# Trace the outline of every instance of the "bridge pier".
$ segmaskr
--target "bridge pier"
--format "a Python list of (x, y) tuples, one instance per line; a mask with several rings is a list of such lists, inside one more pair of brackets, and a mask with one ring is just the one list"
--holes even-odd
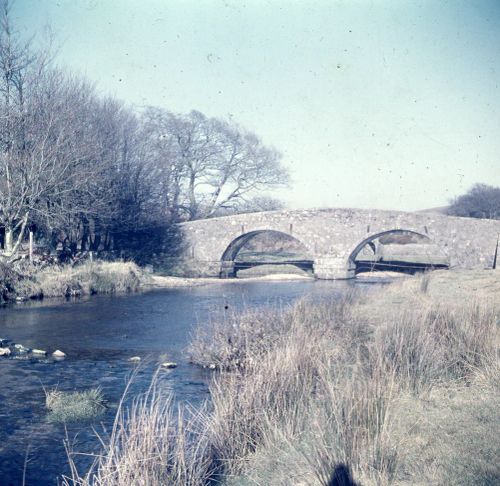
[(345, 279), (350, 279), (355, 277), (354, 270), (347, 267), (345, 258), (333, 256), (321, 256), (323, 257), (316, 258), (313, 265), (314, 276), (318, 279), (330, 280)]
[(220, 272), (219, 277), (223, 279), (228, 278), (232, 278), (236, 277), (235, 265), (235, 261), (227, 261), (223, 260), (221, 261)]

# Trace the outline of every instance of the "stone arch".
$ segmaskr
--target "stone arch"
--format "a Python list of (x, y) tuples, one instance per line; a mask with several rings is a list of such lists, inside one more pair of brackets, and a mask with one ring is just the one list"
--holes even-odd
[[(311, 256), (310, 260), (305, 261), (303, 266), (312, 268), (313, 260), (313, 256), (308, 246), (296, 237), (288, 233), (282, 231), (270, 229), (260, 229), (258, 230), (250, 231), (235, 238), (228, 244), (221, 257), (221, 266), (220, 277), (224, 278), (232, 276), (236, 276), (238, 270), (235, 266), (235, 261), (238, 254), (248, 242), (258, 235), (265, 234), (272, 234), (282, 236), (295, 241), (302, 247), (307, 254)], [(290, 264), (303, 268), (302, 266), (296, 262), (290, 260)]]
[[(367, 245), (371, 250), (373, 254), (373, 269), (383, 269), (386, 265), (388, 270), (410, 273), (420, 270), (424, 270), (428, 268), (449, 268), (449, 262), (448, 256), (445, 251), (430, 238), (427, 234), (423, 234), (412, 230), (402, 229), (393, 229), (373, 234), (361, 241), (350, 254), (348, 258), (348, 272), (351, 274), (362, 273), (362, 269), (358, 268), (357, 259), (358, 255)], [(412, 262), (395, 258), (396, 261), (389, 263), (391, 256), (384, 261), (384, 255), (375, 244), (375, 239), (379, 242), (385, 239), (390, 246), (392, 238), (392, 244), (401, 245), (411, 245), (415, 246), (425, 244), (433, 247), (433, 254), (428, 253), (423, 255), (418, 255), (424, 259), (418, 258), (416, 254), (412, 256), (417, 260), (424, 260)]]

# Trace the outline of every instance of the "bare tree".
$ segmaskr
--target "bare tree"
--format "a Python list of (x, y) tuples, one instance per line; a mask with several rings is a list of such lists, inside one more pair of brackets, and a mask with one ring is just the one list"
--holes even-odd
[(0, 225), (4, 227), (5, 237), (5, 251), (2, 257), (11, 258), (17, 251), (29, 220), (40, 218), (51, 219), (56, 214), (70, 210), (67, 204), (68, 196), (78, 188), (83, 187), (89, 175), (89, 161), (93, 156), (93, 147), (89, 136), (90, 126), (85, 120), (84, 108), (89, 109), (93, 91), (86, 82), (68, 76), (47, 66), (48, 52), (35, 52), (29, 43), (22, 43), (18, 35), (12, 28), (9, 16), (9, 5), (6, 1), (2, 5), (0, 24), (0, 92), (1, 96), (0, 137)]
[(259, 212), (280, 210), (286, 207), (284, 203), (280, 200), (269, 196), (255, 196), (250, 199), (244, 201), (235, 208), (224, 209), (220, 210), (216, 213), (216, 216), (221, 216), (233, 214), (238, 213), (244, 213)]
[(150, 185), (155, 188), (152, 191), (158, 209), (170, 220), (178, 222), (181, 218), (180, 211), (183, 182), (187, 174), (183, 158), (179, 156), (178, 142), (172, 134), (172, 125), (174, 120), (168, 112), (150, 106), (141, 116), (142, 125), (140, 133), (141, 142), (141, 155), (143, 163), (148, 166), (145, 172), (155, 181)]
[(448, 210), (449, 214), (458, 216), (493, 219), (500, 219), (500, 188), (491, 186), (484, 184), (476, 184), (466, 193), (453, 200)]
[(178, 115), (153, 107), (137, 114), (115, 99), (98, 96), (93, 86), (86, 80), (50, 66), (50, 49), (35, 50), (29, 41), (24, 43), (11, 25), (8, 1), (0, 1), (0, 228), (4, 250), (1, 257), (8, 260), (16, 256), (28, 224), (35, 223), (54, 247), (60, 244), (71, 252), (106, 249), (143, 251), (149, 241), (165, 249), (165, 234), (172, 242), (172, 222), (246, 211), (277, 209), (280, 205), (275, 199), (262, 197), (262, 192), (288, 184), (288, 173), (281, 164), (281, 156), (275, 149), (264, 146), (255, 135), (228, 121), (207, 117), (196, 110), (186, 115)]
[(200, 112), (194, 111), (187, 115), (176, 115), (170, 112), (151, 108), (145, 115), (149, 121), (150, 132), (154, 133), (155, 153), (158, 162), (173, 198), (172, 202), (189, 220), (213, 216), (223, 211), (235, 211), (250, 198), (262, 191), (287, 185), (289, 180), (287, 170), (280, 164), (281, 156), (275, 149), (265, 147), (255, 135), (229, 122), (214, 118), (208, 118)]

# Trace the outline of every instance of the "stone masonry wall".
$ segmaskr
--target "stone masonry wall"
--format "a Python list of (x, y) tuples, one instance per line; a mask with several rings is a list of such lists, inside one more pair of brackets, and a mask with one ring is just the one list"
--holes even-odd
[(184, 223), (180, 225), (185, 239), (185, 257), (206, 266), (208, 275), (217, 276), (223, 254), (236, 238), (248, 233), (269, 230), (278, 231), (292, 236), (301, 242), (314, 257), (315, 275), (320, 278), (344, 278), (349, 275), (349, 257), (358, 244), (380, 233), (397, 229), (413, 231), (426, 236), (441, 249), (448, 258), (451, 267), (478, 268), (491, 268), (498, 234), (500, 233), (500, 221), (452, 217), (440, 214), (374, 210), (348, 209), (321, 209), (317, 210), (290, 210), (243, 214)]

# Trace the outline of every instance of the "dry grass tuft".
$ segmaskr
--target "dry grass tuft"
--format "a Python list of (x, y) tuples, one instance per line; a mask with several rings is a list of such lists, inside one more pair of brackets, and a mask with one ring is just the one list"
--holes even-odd
[(106, 409), (104, 397), (99, 387), (81, 392), (65, 392), (58, 390), (54, 390), (46, 391), (46, 406), (49, 411), (47, 420), (51, 422), (66, 422), (92, 419), (102, 414)]
[(51, 297), (66, 297), (88, 295), (99, 293), (119, 293), (136, 291), (148, 278), (143, 270), (132, 262), (123, 262), (87, 261), (77, 265), (53, 265), (44, 267), (40, 269), (25, 263), (16, 271), (9, 265), (0, 263), (0, 303), (20, 297), (21, 299)]
[(498, 344), (498, 321), (496, 309), (487, 303), (473, 302), (457, 307), (449, 307), (434, 303), (428, 304), (424, 307), (408, 309), (401, 313), (384, 328), (380, 328), (375, 337), (376, 344), (384, 355), (387, 368), (396, 372), (400, 381), (417, 394), (439, 383), (445, 383), (451, 380), (469, 380), (476, 370), (485, 370), (488, 363), (495, 361)]
[(135, 291), (141, 286), (143, 275), (139, 267), (132, 262), (100, 262), (87, 262), (74, 266), (49, 267), (36, 274), (35, 287), (39, 288), (37, 292), (45, 297), (74, 296), (87, 295), (99, 293), (115, 293)]
[(120, 405), (109, 439), (100, 438), (104, 446), (102, 454), (96, 457), (91, 469), (82, 476), (78, 471), (74, 460), (75, 454), (66, 443), (71, 469), (71, 477), (63, 477), (63, 485), (102, 486), (199, 485), (207, 483), (210, 478), (211, 460), (207, 453), (206, 438), (201, 435), (203, 415), (201, 411), (193, 413), (174, 407), (170, 396), (160, 394), (156, 381), (146, 393), (135, 398), (131, 406), (127, 408)]

